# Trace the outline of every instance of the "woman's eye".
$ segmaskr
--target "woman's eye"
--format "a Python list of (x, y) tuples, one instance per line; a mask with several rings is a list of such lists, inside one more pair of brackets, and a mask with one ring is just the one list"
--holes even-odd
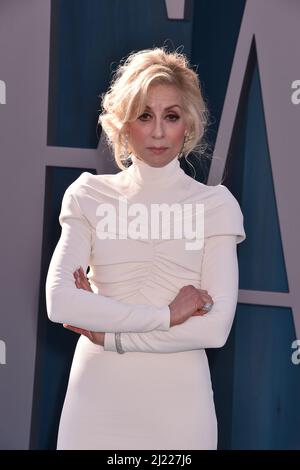
[(177, 121), (179, 118), (179, 116), (174, 114), (171, 114), (167, 116), (171, 121)]
[[(148, 113), (143, 113), (140, 117), (139, 115), (139, 120), (143, 121), (147, 121), (149, 117), (150, 119), (151, 117), (152, 116)], [(170, 114), (166, 116), (167, 119), (171, 121), (177, 121), (179, 118), (179, 116), (175, 114)]]
[(138, 118), (141, 120), (147, 120), (147, 117), (151, 115), (148, 113), (144, 113)]

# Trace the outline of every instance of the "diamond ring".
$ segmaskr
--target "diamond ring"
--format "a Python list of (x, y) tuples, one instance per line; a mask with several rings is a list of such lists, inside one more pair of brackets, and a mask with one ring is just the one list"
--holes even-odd
[(208, 311), (207, 312), (211, 310), (213, 305), (213, 304), (208, 302), (206, 303), (202, 306), (202, 310)]

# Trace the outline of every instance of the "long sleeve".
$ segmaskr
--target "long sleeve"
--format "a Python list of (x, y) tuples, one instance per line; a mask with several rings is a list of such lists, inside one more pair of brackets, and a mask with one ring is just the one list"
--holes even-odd
[[(121, 338), (123, 350), (129, 352), (169, 353), (204, 348), (218, 348), (224, 345), (230, 332), (235, 313), (238, 295), (238, 265), (236, 245), (238, 238), (234, 235), (217, 235), (205, 239), (204, 251), (202, 265), (201, 289), (207, 290), (214, 302), (213, 309), (203, 316), (192, 316), (182, 324), (171, 327), (168, 331), (161, 331), (155, 330), (150, 332), (134, 333), (122, 333)], [(105, 337), (104, 350), (116, 351), (113, 333), (107, 333)]]
[(76, 287), (73, 276), (75, 269), (81, 266), (86, 270), (90, 261), (92, 237), (92, 228), (88, 220), (83, 214), (73, 190), (74, 182), (66, 191), (63, 198), (59, 221), (62, 228), (60, 239), (54, 251), (49, 267), (46, 282), (46, 306), (49, 319), (54, 322), (64, 323), (94, 331), (110, 332), (115, 331), (125, 332), (132, 331), (166, 330), (170, 329), (170, 310), (168, 306), (157, 308), (147, 305), (137, 305), (131, 304), (80, 289)]

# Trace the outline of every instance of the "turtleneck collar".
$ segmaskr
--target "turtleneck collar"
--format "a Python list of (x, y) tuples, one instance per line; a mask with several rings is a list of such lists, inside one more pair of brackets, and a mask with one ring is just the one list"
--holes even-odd
[(141, 160), (132, 154), (131, 156), (132, 164), (127, 170), (132, 178), (140, 185), (149, 184), (153, 185), (162, 184), (167, 184), (172, 180), (181, 177), (186, 173), (180, 168), (180, 163), (177, 157), (176, 157), (164, 166), (160, 167), (154, 167)]

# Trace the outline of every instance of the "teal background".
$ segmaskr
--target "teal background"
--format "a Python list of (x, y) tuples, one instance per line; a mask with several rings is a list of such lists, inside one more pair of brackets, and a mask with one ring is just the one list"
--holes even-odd
[[(131, 51), (156, 46), (167, 45), (171, 50), (181, 45), (193, 64), (197, 65), (204, 94), (210, 109), (212, 122), (207, 137), (213, 151), (245, 4), (244, 0), (211, 1), (197, 0), (192, 3), (192, 18), (186, 21), (168, 20), (164, 1), (114, 0), (53, 0), (51, 16), (51, 47), (48, 126), (48, 145), (96, 149), (99, 137), (97, 122), (99, 103), (98, 95), (106, 90), (116, 63)], [(300, 411), (296, 405), (300, 379), (299, 370), (291, 362), (291, 343), (296, 338), (291, 309), (257, 305), (238, 304), (234, 324), (226, 345), (221, 349), (207, 350), (211, 370), (219, 428), (219, 449), (300, 449)], [(281, 292), (289, 292), (281, 240), (266, 133), (255, 42), (253, 41), (239, 109), (234, 129), (224, 183), (238, 200), (242, 209), (247, 240), (238, 247), (241, 289)], [(38, 347), (31, 439), (31, 449), (54, 449), (60, 413), (67, 384), (68, 373), (77, 336), (48, 320), (45, 307), (44, 283), (51, 256), (60, 234), (58, 216), (64, 191), (84, 170), (95, 172), (93, 168), (81, 169), (52, 167), (47, 169), (44, 230)], [(206, 182), (209, 169), (209, 160), (196, 163), (198, 181)]]

